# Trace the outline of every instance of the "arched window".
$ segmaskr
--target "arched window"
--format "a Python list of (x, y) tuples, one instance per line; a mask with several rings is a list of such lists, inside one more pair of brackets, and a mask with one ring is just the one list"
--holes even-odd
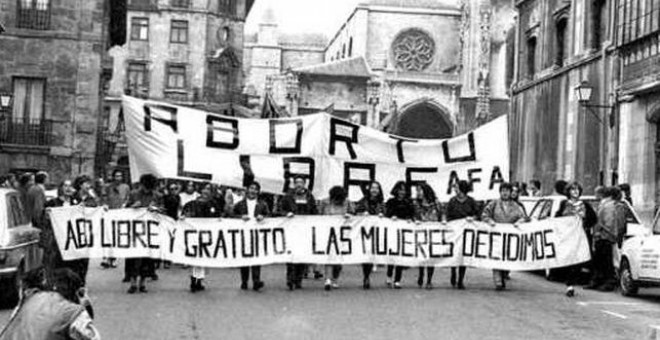
[(346, 44), (343, 44), (342, 49), (342, 59), (346, 57)]
[(566, 18), (562, 18), (557, 21), (556, 26), (556, 44), (555, 64), (560, 67), (564, 65), (564, 60), (566, 56), (566, 48), (567, 26), (568, 22)]
[(351, 36), (349, 39), (348, 52), (348, 56), (351, 57), (352, 55), (353, 43), (353, 39)]
[(533, 36), (527, 39), (526, 48), (527, 46), (527, 74), (528, 78), (533, 78), (536, 71), (535, 64), (536, 58), (537, 38)]
[(592, 39), (591, 43), (593, 49), (600, 49), (601, 47), (607, 32), (607, 11), (606, 0), (594, 0), (592, 3)]

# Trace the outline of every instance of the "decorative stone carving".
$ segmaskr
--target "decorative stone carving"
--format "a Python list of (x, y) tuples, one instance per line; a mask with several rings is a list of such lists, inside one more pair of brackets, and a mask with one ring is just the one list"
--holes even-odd
[(435, 53), (435, 44), (432, 38), (426, 33), (418, 29), (410, 29), (401, 33), (397, 36), (392, 44), (393, 57), (396, 68), (407, 71), (421, 71), (425, 69), (432, 63)]

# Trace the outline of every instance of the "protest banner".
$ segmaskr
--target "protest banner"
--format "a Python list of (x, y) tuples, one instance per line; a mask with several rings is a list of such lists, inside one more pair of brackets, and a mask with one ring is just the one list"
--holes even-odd
[(579, 218), (571, 217), (551, 219), (523, 224), (518, 227), (504, 224), (493, 226), (480, 222), (460, 220), (447, 223), (433, 222), (416, 223), (373, 216), (296, 216), (292, 218), (267, 218), (261, 221), (234, 219), (189, 219), (175, 221), (166, 216), (148, 212), (144, 209), (125, 209), (105, 211), (101, 208), (85, 208), (77, 206), (52, 209), (50, 215), (56, 239), (64, 259), (111, 257), (151, 257), (194, 266), (213, 267), (234, 267), (283, 263), (353, 264), (366, 263), (393, 264), (408, 266), (436, 266), (441, 267), (463, 265), (476, 267), (512, 270), (534, 270), (565, 266), (590, 260), (589, 247)]
[(472, 182), (474, 198), (482, 200), (498, 198), (499, 185), (509, 174), (507, 121), (505, 115), (468, 133), (446, 140), (410, 139), (392, 135), (364, 126), (354, 124), (323, 113), (282, 119), (244, 119), (220, 115), (199, 110), (125, 96), (123, 100), (123, 110), (126, 123), (131, 173), (134, 178), (149, 173), (158, 177), (205, 181), (242, 188), (251, 178), (260, 181), (264, 192), (279, 194), (287, 191), (294, 176), (301, 175), (308, 179), (308, 186), (317, 198), (325, 198), (330, 188), (336, 185), (344, 186), (352, 200), (360, 198), (359, 186), (373, 180), (379, 181), (386, 190), (402, 179), (411, 183), (425, 181), (435, 189), (440, 200), (448, 201), (454, 184), (460, 179)]

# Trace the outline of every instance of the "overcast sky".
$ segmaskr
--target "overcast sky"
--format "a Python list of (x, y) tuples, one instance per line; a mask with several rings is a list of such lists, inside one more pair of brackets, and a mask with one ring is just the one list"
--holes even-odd
[(324, 33), (329, 39), (334, 34), (339, 27), (348, 17), (352, 10), (361, 0), (256, 0), (254, 5), (246, 21), (245, 33), (251, 33), (256, 32), (258, 28), (258, 24), (262, 17), (265, 10), (269, 5), (273, 8), (276, 16), (280, 32), (291, 33)]

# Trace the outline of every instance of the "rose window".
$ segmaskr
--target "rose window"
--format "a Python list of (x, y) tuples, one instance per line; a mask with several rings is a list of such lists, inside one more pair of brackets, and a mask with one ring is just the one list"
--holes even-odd
[(409, 71), (421, 71), (425, 69), (432, 63), (435, 51), (435, 45), (433, 39), (423, 31), (415, 29), (410, 29), (398, 35), (392, 44), (392, 48), (395, 65), (398, 69)]

